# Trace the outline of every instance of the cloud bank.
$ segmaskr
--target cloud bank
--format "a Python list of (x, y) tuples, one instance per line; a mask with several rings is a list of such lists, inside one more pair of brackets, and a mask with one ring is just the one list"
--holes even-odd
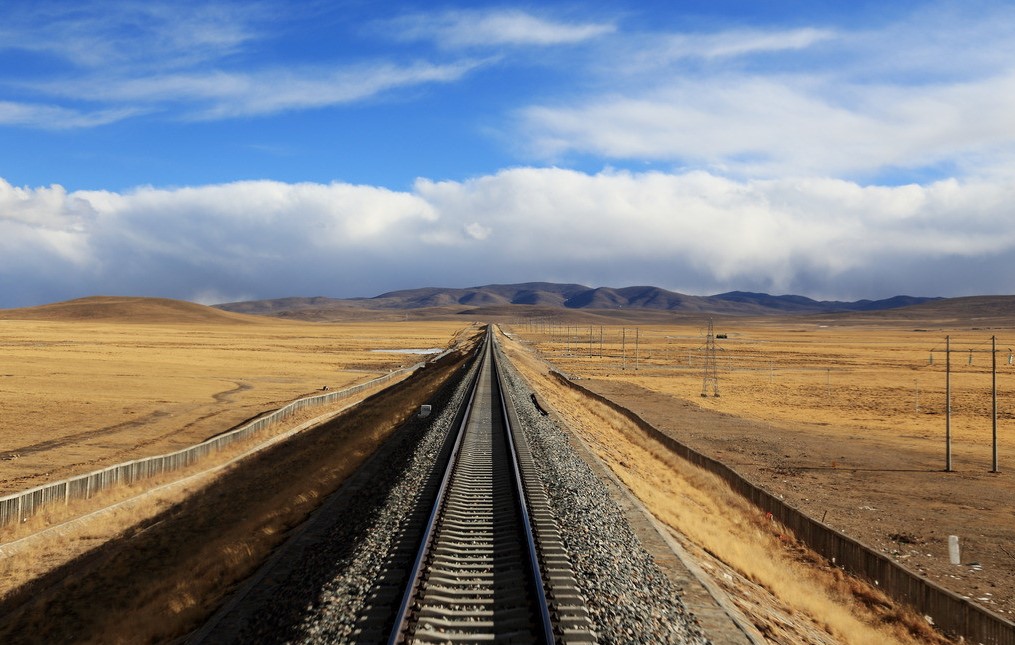
[(0, 272), (6, 308), (95, 294), (156, 295), (208, 302), (293, 295), (372, 296), (387, 290), (423, 286), (468, 286), (490, 282), (557, 280), (602, 285), (652, 284), (690, 293), (712, 293), (737, 288), (838, 298), (884, 297), (897, 294), (950, 296), (1009, 291), (1015, 259), (1015, 233), (1008, 224), (1015, 186), (988, 182), (947, 180), (924, 185), (873, 187), (836, 179), (735, 180), (702, 171), (683, 173), (580, 172), (528, 166), (460, 182), (419, 179), (410, 192), (363, 185), (253, 181), (172, 189), (145, 187), (126, 192), (66, 191), (62, 187), (18, 188), (0, 179)]

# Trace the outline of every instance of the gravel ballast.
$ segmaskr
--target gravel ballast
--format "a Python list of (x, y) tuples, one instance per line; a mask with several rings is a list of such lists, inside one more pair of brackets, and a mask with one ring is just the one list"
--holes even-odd
[(433, 414), (426, 418), (414, 418), (397, 432), (312, 518), (304, 534), (294, 539), (259, 573), (260, 579), (234, 606), (213, 619), (216, 624), (188, 642), (213, 643), (243, 643), (258, 642), (299, 643), (376, 642), (381, 639), (374, 625), (363, 625), (361, 619), (369, 615), (376, 582), (381, 579), (404, 519), (421, 506), (420, 494), (433, 473), (434, 465), (444, 446), (475, 367), (475, 363), (458, 383), (447, 387), (432, 402)]
[(582, 587), (600, 642), (693, 643), (709, 642), (684, 605), (677, 590), (644, 549), (628, 524), (623, 513), (599, 479), (572, 448), (566, 432), (549, 416), (545, 416), (536, 408), (525, 383), (508, 363), (505, 378), (556, 518), (559, 530), (568, 550), (576, 578)]
[[(375, 642), (386, 639), (382, 626), (405, 563), (402, 544), (405, 520), (427, 506), (426, 491), (447, 440), (475, 364), (467, 376), (434, 403), (435, 415), (416, 420), (403, 429), (315, 516), (315, 526), (287, 548), (283, 561), (262, 573), (262, 579), (229, 616), (221, 618), (214, 630), (206, 631), (201, 642), (285, 642), (300, 643)], [(641, 545), (605, 486), (571, 447), (565, 431), (535, 408), (525, 382), (508, 366), (505, 381), (528, 440), (579, 585), (583, 593), (600, 642), (703, 643), (709, 642), (680, 599), (679, 593)]]

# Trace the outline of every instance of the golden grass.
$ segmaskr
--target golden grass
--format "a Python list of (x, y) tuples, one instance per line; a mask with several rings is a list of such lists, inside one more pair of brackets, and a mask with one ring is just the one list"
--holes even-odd
[(0, 544), (0, 599), (34, 579), (69, 562), (184, 500), (215, 475), (202, 471), (174, 481), (151, 481), (146, 483), (152, 487), (143, 489), (138, 486), (125, 486), (100, 494), (75, 508), (47, 512), (30, 520), (11, 532), (15, 537)]
[(379, 353), (369, 350), (444, 347), (466, 327), (460, 322), (310, 324), (248, 317), (235, 322), (173, 324), (102, 321), (0, 320), (0, 496), (118, 462), (171, 451), (198, 443), (262, 412), (324, 387), (335, 389), (362, 382), (420, 360), (411, 354)]
[[(461, 323), (379, 323), (311, 324), (251, 318), (233, 321), (228, 316), (211, 324), (167, 322), (163, 317), (143, 325), (121, 320), (0, 320), (0, 341), (8, 366), (0, 380), (0, 492), (9, 492), (149, 454), (159, 454), (197, 443), (265, 410), (274, 409), (297, 397), (318, 392), (321, 384), (338, 389), (422, 360), (421, 355), (370, 351), (446, 347), (471, 331)], [(48, 511), (20, 525), (0, 528), (0, 542), (17, 552), (0, 558), (0, 599), (32, 584), (79, 569), (114, 539), (122, 550), (153, 534), (187, 501), (226, 474), (218, 467), (252, 446), (319, 415), (338, 413), (357, 399), (302, 412), (262, 432), (255, 440), (237, 444), (184, 471), (107, 491), (93, 498)], [(405, 412), (401, 407), (394, 417), (358, 435), (343, 431), (343, 454), (296, 493), (300, 477), (288, 487), (260, 487), (277, 492), (268, 512), (255, 504), (237, 534), (215, 528), (213, 544), (200, 546), (185, 581), (172, 574), (173, 588), (153, 584), (136, 603), (154, 610), (140, 612), (153, 626), (136, 634), (175, 628), (157, 626), (168, 601), (172, 625), (198, 618), (216, 598), (204, 592), (250, 567), (294, 520), (316, 505), (321, 492), (331, 488), (364, 458)], [(113, 622), (100, 629), (102, 642), (112, 634), (132, 634)], [(147, 545), (157, 552), (172, 550), (167, 544)]]
[(839, 643), (927, 643), (937, 638), (919, 618), (898, 610), (886, 598), (865, 585), (819, 563), (817, 558), (800, 556), (807, 552), (786, 537), (783, 531), (715, 477), (680, 460), (611, 408), (591, 400), (547, 377), (545, 368), (521, 350), (517, 344), (508, 343), (508, 352), (519, 369), (576, 432), (593, 447), (615, 473), (658, 518), (705, 551), (772, 593), (787, 609), (788, 614), (800, 614)]
[[(714, 330), (729, 336), (716, 342), (720, 397), (702, 396), (705, 335), (704, 324), (613, 327), (570, 327), (570, 334), (558, 327), (552, 330), (517, 325), (513, 328), (563, 371), (589, 378), (624, 381), (694, 403), (706, 409), (787, 426), (806, 425), (809, 432), (826, 432), (836, 437), (850, 432), (885, 441), (899, 441), (937, 453), (943, 453), (945, 398), (945, 335), (951, 336), (952, 440), (977, 466), (989, 465), (991, 436), (991, 336), (997, 336), (999, 424), (1010, 423), (1015, 417), (1015, 365), (1009, 365), (1009, 347), (1015, 347), (1015, 326), (987, 329), (932, 327), (920, 332), (917, 323), (898, 325), (849, 324), (801, 320), (782, 321), (723, 319)], [(1015, 450), (1015, 434), (1000, 432), (999, 449), (1010, 454)]]
[[(1015, 365), (1009, 364), (1009, 347), (1015, 348), (1015, 323), (996, 319), (989, 328), (974, 320), (871, 321), (811, 317), (775, 319), (720, 319), (714, 330), (729, 337), (717, 340), (719, 397), (702, 396), (705, 323), (604, 328), (601, 353), (598, 327), (579, 327), (549, 329), (516, 324), (513, 330), (558, 368), (585, 380), (588, 387), (625, 405), (688, 445), (737, 469), (744, 476), (802, 511), (859, 540), (915, 572), (1011, 620), (1015, 613), (1015, 594), (1009, 582), (1015, 574), (1015, 560), (1009, 546), (1015, 538), (1009, 501), (1015, 493), (1011, 467), (1015, 449)], [(991, 336), (997, 336), (998, 472), (992, 472)], [(953, 473), (945, 473), (946, 335), (951, 342), (951, 444)], [(947, 541), (949, 535), (961, 536), (964, 563), (981, 563), (981, 569), (949, 564)]]
[(101, 492), (86, 500), (75, 500), (65, 506), (50, 507), (21, 523), (0, 528), (0, 598), (28, 582), (68, 562), (100, 544), (117, 536), (187, 498), (207, 482), (220, 475), (223, 468), (296, 432), (310, 428), (329, 419), (383, 389), (398, 384), (396, 379), (364, 391), (356, 397), (329, 405), (302, 411), (277, 424), (273, 424), (249, 440), (232, 444), (189, 468), (144, 480), (132, 485), (115, 487)]
[(237, 582), (251, 573), (290, 528), (298, 524), (401, 424), (449, 378), (458, 371), (463, 356), (453, 354), (436, 366), (426, 369), (344, 413), (338, 420), (310, 429), (236, 464), (185, 499), (139, 525), (133, 526), (114, 540), (37, 579), (4, 598), (0, 610), (6, 617), (0, 625), (0, 641), (13, 642), (21, 635), (30, 634), (39, 641), (72, 640), (76, 642), (161, 642), (171, 640), (198, 626)]

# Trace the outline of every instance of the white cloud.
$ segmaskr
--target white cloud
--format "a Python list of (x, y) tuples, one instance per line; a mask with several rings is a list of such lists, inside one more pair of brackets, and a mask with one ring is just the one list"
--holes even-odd
[(892, 175), (922, 178), (921, 171), (939, 166), (964, 177), (982, 174), (1015, 158), (1015, 130), (1009, 115), (1015, 112), (1015, 75), (1010, 34), (1015, 25), (1015, 10), (999, 5), (976, 12), (949, 10), (949, 5), (930, 3), (897, 22), (857, 28), (783, 27), (719, 30), (714, 32), (619, 34), (604, 45), (591, 63), (574, 69), (585, 81), (585, 90), (533, 99), (515, 111), (519, 151), (547, 162), (565, 163), (576, 155), (635, 162), (649, 160), (743, 177), (842, 176), (869, 181)]
[(61, 129), (86, 128), (103, 125), (126, 119), (141, 113), (141, 109), (129, 108), (83, 111), (59, 106), (5, 101), (0, 100), (0, 125), (12, 125), (57, 130)]
[[(182, 73), (140, 78), (107, 78), (98, 83), (94, 77), (79, 81), (38, 84), (35, 89), (51, 96), (111, 104), (142, 106), (83, 115), (61, 108), (51, 108), (19, 120), (26, 125), (57, 123), (65, 127), (82, 127), (106, 123), (135, 114), (143, 110), (151, 111), (171, 106), (182, 108), (182, 118), (197, 120), (214, 120), (240, 116), (267, 115), (296, 110), (320, 108), (357, 102), (398, 89), (434, 83), (450, 83), (458, 80), (481, 65), (482, 61), (465, 60), (446, 64), (417, 63), (405, 65), (379, 63), (333, 68), (299, 68), (238, 72), (211, 71)], [(18, 114), (14, 110), (6, 122), (18, 122)], [(5, 121), (4, 104), (0, 103), (0, 123)]]
[(499, 9), (486, 11), (474, 10), (447, 11), (439, 14), (416, 14), (403, 16), (385, 23), (397, 38), (408, 40), (433, 40), (437, 45), (449, 48), (472, 47), (486, 47), (506, 45), (529, 46), (543, 46), (573, 44), (596, 38), (615, 31), (615, 26), (609, 23), (570, 23), (537, 16), (520, 10)]
[(1015, 71), (974, 82), (927, 87), (869, 86), (828, 89), (824, 82), (805, 79), (747, 77), (736, 75), (719, 78), (677, 80), (640, 96), (598, 96), (576, 106), (532, 106), (520, 113), (522, 130), (527, 133), (532, 151), (551, 160), (575, 152), (625, 159), (648, 159), (679, 162), (745, 176), (864, 175), (890, 168), (918, 168), (940, 163), (991, 165), (1015, 152), (1015, 132), (1009, 116), (1015, 112)]
[(492, 229), (476, 222), (465, 225), (465, 231), (468, 236), (475, 240), (484, 240), (488, 238), (492, 232)]
[(0, 50), (20, 51), (61, 60), (65, 69), (22, 78), (13, 69), (0, 77), (4, 89), (31, 100), (0, 101), (0, 124), (52, 129), (96, 127), (146, 113), (179, 120), (211, 120), (264, 115), (341, 105), (366, 100), (395, 90), (428, 84), (457, 82), (485, 62), (481, 60), (395, 61), (382, 54), (371, 57), (349, 56), (309, 63), (304, 61), (267, 64), (264, 46), (279, 35), (279, 24), (290, 18), (261, 3), (131, 3), (111, 7), (89, 5), (70, 11), (43, 7), (12, 12), (5, 26), (0, 24)]
[[(812, 28), (803, 28), (785, 31), (738, 30), (707, 34), (677, 34), (664, 37), (650, 50), (655, 60), (651, 63), (656, 66), (690, 58), (719, 59), (753, 54), (807, 49), (819, 43), (835, 38), (837, 34), (833, 30)], [(650, 62), (642, 57), (643, 64)]]
[(262, 3), (206, 2), (116, 2), (77, 1), (72, 11), (62, 5), (46, 3), (17, 3), (5, 11), (4, 25), (0, 26), (0, 48), (47, 54), (81, 69), (127, 68), (148, 71), (178, 68), (220, 58), (238, 51), (257, 37), (257, 24), (272, 18)]
[(739, 181), (700, 171), (679, 174), (607, 172), (592, 175), (556, 168), (518, 168), (461, 182), (420, 179), (410, 193), (369, 186), (256, 181), (174, 189), (146, 187), (123, 193), (66, 191), (58, 186), (32, 189), (0, 184), (0, 276), (19, 285), (21, 301), (1, 303), (8, 306), (100, 293), (135, 293), (212, 301), (238, 294), (253, 298), (295, 295), (374, 295), (388, 289), (550, 279), (614, 285), (648, 283), (666, 287), (691, 284), (712, 292), (740, 288), (836, 297), (880, 297), (904, 293), (919, 295), (959, 295), (1010, 290), (1011, 275), (984, 267), (1015, 266), (1015, 229), (1009, 221), (1015, 186), (985, 180), (949, 181), (894, 187), (862, 186), (849, 181), (819, 178)]

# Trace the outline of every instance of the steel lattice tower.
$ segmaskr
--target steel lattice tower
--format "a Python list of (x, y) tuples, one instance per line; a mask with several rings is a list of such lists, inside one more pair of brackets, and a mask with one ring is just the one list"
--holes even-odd
[(705, 353), (703, 384), (701, 396), (707, 398), (710, 385), (713, 392), (713, 396), (719, 397), (718, 379), (717, 372), (717, 359), (716, 355), (717, 351), (713, 327), (713, 322), (709, 318), (707, 331)]

